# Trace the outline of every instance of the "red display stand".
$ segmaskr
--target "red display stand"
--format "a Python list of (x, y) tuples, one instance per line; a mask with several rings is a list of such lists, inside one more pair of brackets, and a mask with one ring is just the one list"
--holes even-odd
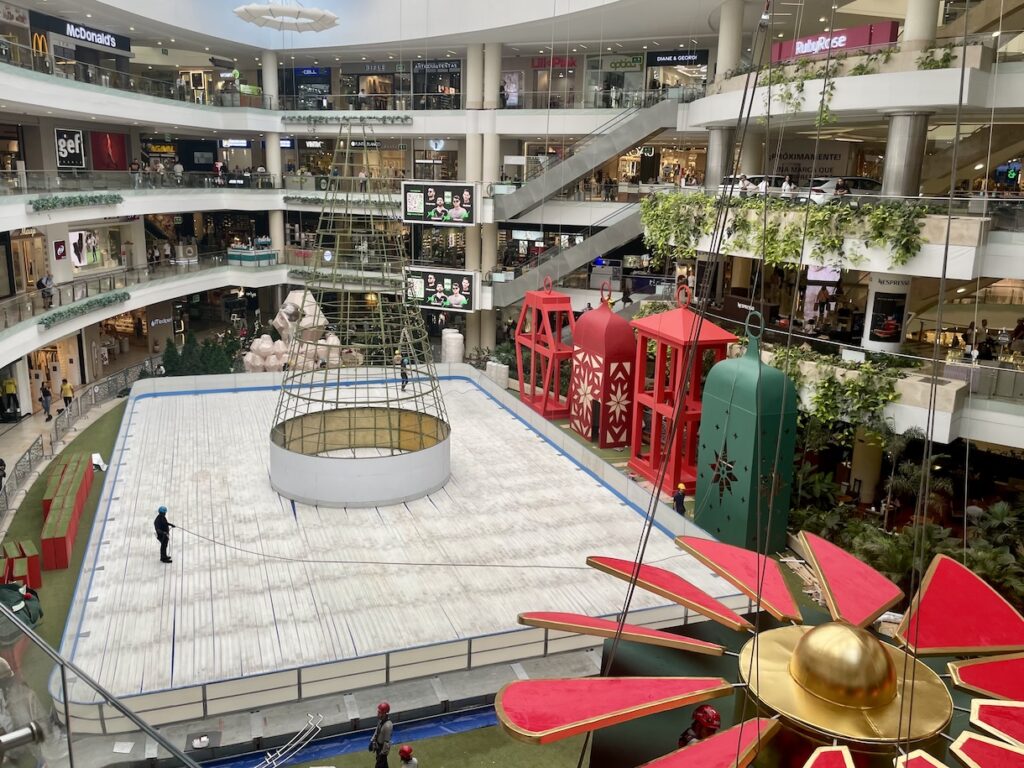
[[(681, 481), (686, 483), (692, 494), (695, 489), (698, 439), (705, 354), (709, 354), (715, 364), (725, 358), (729, 344), (737, 340), (734, 335), (698, 315), (685, 305), (673, 310), (632, 321), (632, 325), (638, 332), (636, 355), (630, 469), (653, 483), (657, 483), (662, 467), (666, 468), (661, 489), (671, 495)], [(677, 396), (682, 396), (678, 427), (670, 441), (672, 421)], [(648, 362), (648, 346), (654, 349), (653, 365)]]
[(572, 378), (569, 392), (571, 428), (585, 439), (597, 443), (600, 448), (619, 448), (629, 445), (632, 425), (631, 414), (633, 399), (633, 369), (636, 352), (635, 334), (628, 321), (613, 312), (605, 298), (606, 283), (602, 288), (602, 300), (597, 308), (584, 313), (575, 324), (572, 364)]
[(573, 351), (571, 346), (561, 339), (566, 328), (571, 334), (575, 331), (570, 296), (551, 290), (549, 277), (543, 291), (526, 291), (521, 313), (516, 328), (516, 353), (520, 384), (520, 400), (548, 420), (566, 418), (569, 414), (569, 399), (561, 394), (562, 382), (570, 375), (567, 370), (563, 371), (563, 363), (568, 367)]

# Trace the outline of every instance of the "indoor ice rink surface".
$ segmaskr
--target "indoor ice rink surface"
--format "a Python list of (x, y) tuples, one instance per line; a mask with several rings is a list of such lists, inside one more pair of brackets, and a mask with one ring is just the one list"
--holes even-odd
[[(443, 490), (414, 502), (382, 508), (331, 509), (292, 504), (272, 491), (268, 476), (268, 433), (278, 394), (271, 388), (211, 393), (148, 396), (131, 402), (126, 416), (124, 454), (112, 456), (108, 482), (115, 482), (108, 502), (101, 502), (90, 543), (99, 546), (98, 569), (82, 573), (74, 600), (83, 610), (80, 626), (68, 626), (64, 649), (78, 665), (118, 696), (158, 691), (514, 629), (518, 612), (557, 609), (597, 616), (617, 613), (622, 604), (626, 583), (585, 567), (586, 556), (600, 554), (632, 559), (642, 525), (640, 514), (470, 381), (455, 378), (442, 383), (452, 430), (452, 477)], [(681, 553), (663, 532), (653, 532), (646, 561), (677, 572), (718, 597), (736, 592), (689, 556)], [(169, 508), (172, 565), (161, 564), (152, 521), (160, 504)], [(637, 589), (633, 608), (665, 605), (666, 601)]]

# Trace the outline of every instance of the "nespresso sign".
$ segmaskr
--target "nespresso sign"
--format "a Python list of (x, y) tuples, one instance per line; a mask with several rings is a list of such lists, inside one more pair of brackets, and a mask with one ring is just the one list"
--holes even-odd
[(126, 51), (130, 51), (130, 39), (124, 36), (93, 28), (36, 12), (30, 12), (30, 23), (33, 30), (43, 30), (79, 41), (106, 48)]

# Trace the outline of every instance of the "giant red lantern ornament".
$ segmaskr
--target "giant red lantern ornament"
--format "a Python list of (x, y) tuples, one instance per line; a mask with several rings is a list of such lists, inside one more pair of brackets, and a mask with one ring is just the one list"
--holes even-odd
[[(711, 355), (714, 364), (725, 358), (729, 344), (737, 340), (736, 336), (689, 310), (689, 292), (684, 286), (679, 290), (686, 293), (686, 304), (673, 310), (631, 321), (638, 333), (634, 385), (634, 402), (630, 470), (656, 484), (662, 469), (666, 467), (661, 489), (671, 495), (679, 482), (686, 483), (690, 489), (695, 488), (702, 387), (705, 354)], [(682, 397), (678, 427), (672, 436), (672, 422), (676, 397)], [(653, 368), (647, 376), (649, 351), (653, 353)]]
[(562, 339), (566, 330), (570, 336), (574, 333), (574, 319), (570, 296), (551, 289), (551, 279), (546, 277), (544, 290), (526, 292), (516, 331), (516, 353), (520, 384), (520, 400), (544, 417), (550, 419), (566, 418), (569, 414), (569, 400), (561, 392), (563, 382), (568, 383), (572, 346)]
[(572, 363), (572, 376), (569, 393), (571, 428), (587, 440), (597, 443), (600, 448), (619, 448), (629, 444), (631, 430), (633, 371), (636, 344), (634, 332), (628, 321), (612, 311), (605, 296), (605, 291), (611, 292), (606, 283), (602, 288), (602, 300), (597, 308), (584, 313), (575, 324)]

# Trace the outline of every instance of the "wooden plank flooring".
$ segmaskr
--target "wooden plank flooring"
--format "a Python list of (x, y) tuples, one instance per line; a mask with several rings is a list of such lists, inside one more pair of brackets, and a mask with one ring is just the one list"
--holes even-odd
[[(470, 383), (457, 381), (443, 383), (452, 430), (452, 478), (444, 489), (426, 498), (395, 507), (342, 510), (293, 505), (273, 492), (268, 481), (268, 433), (277, 393), (260, 391), (152, 398), (135, 401), (123, 456), (113, 497), (93, 532), (94, 542), (102, 541), (98, 570), (83, 574), (75, 601), (88, 601), (73, 652), (72, 659), (118, 695), (138, 694), (513, 629), (517, 613), (528, 610), (562, 610), (604, 616), (620, 609), (625, 585), (585, 567), (585, 556), (597, 553), (631, 559), (641, 527), (641, 516)], [(685, 576), (719, 597), (735, 591), (655, 531), (646, 558)], [(172, 524), (171, 565), (160, 564), (152, 520), (159, 505), (167, 505)], [(661, 606), (665, 602), (638, 589), (633, 608)], [(572, 567), (568, 571), (537, 568), (551, 565)], [(452, 564), (517, 566), (482, 568)]]

